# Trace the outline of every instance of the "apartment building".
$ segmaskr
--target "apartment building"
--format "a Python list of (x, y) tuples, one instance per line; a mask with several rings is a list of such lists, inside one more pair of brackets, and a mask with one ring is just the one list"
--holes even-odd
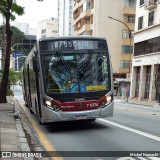
[(160, 63), (160, 10), (160, 0), (137, 0), (136, 13), (135, 31), (134, 36), (134, 53), (132, 69), (131, 90), (130, 94), (130, 98), (135, 98), (135, 96), (138, 100), (142, 100), (145, 99), (149, 101), (153, 101), (157, 99), (157, 94), (155, 84), (155, 77), (157, 72), (158, 66)]
[(58, 36), (58, 19), (54, 17), (53, 17), (46, 19), (38, 22), (37, 25), (37, 39), (42, 38), (49, 37)]
[(58, 0), (58, 35), (61, 36), (65, 36), (72, 35), (73, 33), (73, 15), (72, 10), (73, 4), (73, 0)]
[[(135, 17), (136, 0), (120, 0), (116, 1), (104, 0), (74, 0), (73, 13), (74, 22), (73, 20), (74, 30), (74, 34), (77, 35), (88, 35), (101, 36), (106, 38), (108, 43), (109, 49), (111, 56), (113, 68), (114, 78), (119, 77), (127, 78), (126, 77), (126, 75), (130, 73), (131, 69), (132, 53), (132, 49), (133, 39), (130, 33), (134, 31)], [(108, 18), (108, 16), (112, 17), (120, 21), (122, 21), (121, 22)]]

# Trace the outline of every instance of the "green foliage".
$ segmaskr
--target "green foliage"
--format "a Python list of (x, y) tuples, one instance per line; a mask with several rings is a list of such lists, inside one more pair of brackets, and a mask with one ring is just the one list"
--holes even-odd
[(16, 18), (15, 14), (16, 15), (20, 15), (19, 16), (24, 14), (24, 7), (19, 6), (15, 1), (1, 0), (0, 3), (0, 12), (5, 18), (7, 15), (7, 10), (10, 5), (11, 5), (10, 16), (9, 18), (12, 20), (15, 20)]
[(7, 96), (14, 96), (14, 94), (12, 90), (8, 89), (7, 92)]
[(10, 84), (15, 85), (17, 82), (18, 81), (20, 80), (20, 72), (15, 71), (12, 69), (10, 69), (9, 74), (9, 78)]
[[(25, 39), (25, 36), (23, 32), (22, 32), (17, 28), (13, 26), (11, 26), (12, 36), (11, 46), (13, 47), (15, 44), (23, 42), (22, 41), (22, 39)], [(5, 28), (5, 26), (0, 26), (0, 44), (2, 44), (3, 39), (3, 35)]]
[[(21, 73), (12, 69), (10, 69), (9, 72), (9, 83), (8, 87), (9, 89), (11, 85), (15, 85), (17, 82), (21, 80)], [(0, 82), (1, 80), (3, 74), (3, 70), (0, 70)]]

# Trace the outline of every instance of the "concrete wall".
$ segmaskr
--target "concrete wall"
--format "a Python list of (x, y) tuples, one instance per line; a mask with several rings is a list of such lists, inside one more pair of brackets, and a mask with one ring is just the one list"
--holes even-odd
[(114, 20), (109, 19), (108, 16), (110, 16), (123, 21), (123, 16), (124, 0), (113, 1), (105, 0), (95, 0), (95, 7), (94, 26), (94, 30), (93, 35), (98, 36), (102, 36), (107, 38), (109, 49), (111, 56), (113, 67), (113, 71), (114, 73), (118, 73), (119, 71), (121, 55), (120, 56), (121, 49), (122, 31), (122, 24)]

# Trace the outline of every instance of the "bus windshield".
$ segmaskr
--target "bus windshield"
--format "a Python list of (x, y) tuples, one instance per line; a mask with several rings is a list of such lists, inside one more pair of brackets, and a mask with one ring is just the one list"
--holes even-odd
[(42, 55), (42, 65), (44, 81), (45, 85), (45, 89), (48, 94), (57, 93), (80, 93), (98, 91), (109, 90), (110, 88), (109, 67), (109, 60), (106, 52), (102, 51), (104, 52), (80, 53), (64, 53), (48, 55)]

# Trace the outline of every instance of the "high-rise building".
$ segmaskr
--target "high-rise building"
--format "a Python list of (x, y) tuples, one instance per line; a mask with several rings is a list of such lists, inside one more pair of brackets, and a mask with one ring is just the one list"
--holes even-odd
[(37, 25), (37, 39), (42, 38), (57, 36), (58, 36), (58, 22), (57, 18), (55, 18), (51, 17), (51, 18), (46, 19), (38, 22)]
[(72, 35), (73, 33), (73, 14), (72, 12), (73, 0), (58, 0), (58, 35), (61, 36), (65, 36)]
[[(133, 35), (129, 33), (134, 31), (135, 18), (136, 0), (120, 0), (116, 1), (104, 0), (74, 0), (73, 13), (74, 23), (73, 21), (74, 29), (74, 34), (77, 35), (86, 35), (101, 36), (106, 38), (107, 39), (113, 67), (114, 78), (119, 77), (127, 78), (126, 77), (126, 75), (130, 73), (131, 69), (132, 51), (133, 40), (132, 36)], [(114, 20), (107, 17), (109, 16), (114, 18), (118, 20)]]
[(141, 100), (145, 99), (151, 101), (158, 99), (158, 95), (160, 95), (160, 69), (158, 69), (160, 65), (160, 0), (137, 0), (136, 13), (136, 19), (134, 37), (134, 52), (132, 66), (131, 93), (130, 98), (138, 98), (136, 99)]

